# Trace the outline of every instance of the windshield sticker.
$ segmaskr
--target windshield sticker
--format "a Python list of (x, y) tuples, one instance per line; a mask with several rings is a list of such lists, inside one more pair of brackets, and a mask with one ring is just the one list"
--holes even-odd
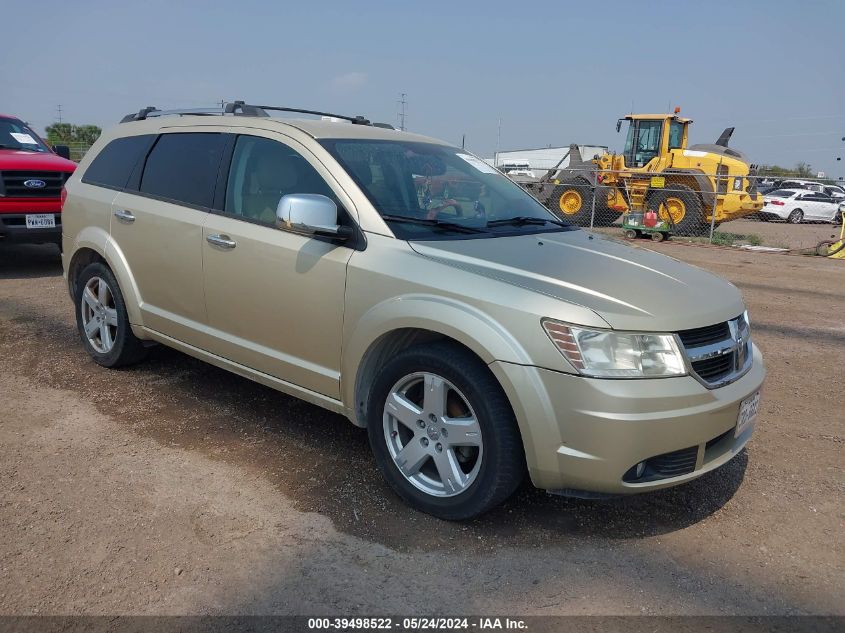
[(474, 167), (480, 172), (490, 174), (496, 174), (500, 173), (496, 169), (485, 162), (471, 155), (458, 153), (456, 155)]
[(30, 135), (25, 133), (20, 133), (10, 132), (10, 135), (21, 144), (29, 144), (38, 145), (34, 138)]

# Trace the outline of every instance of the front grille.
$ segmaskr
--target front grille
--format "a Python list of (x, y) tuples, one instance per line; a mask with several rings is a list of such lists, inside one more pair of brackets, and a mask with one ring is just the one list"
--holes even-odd
[(693, 472), (696, 463), (698, 450), (697, 446), (691, 447), (668, 453), (651, 458), (647, 462), (647, 468), (662, 477), (675, 477)]
[(711, 383), (717, 382), (730, 375), (734, 368), (735, 358), (735, 354), (732, 352), (715, 357), (697, 361), (691, 363), (693, 370), (704, 380)]
[(727, 321), (713, 325), (681, 331), (678, 334), (685, 347), (692, 347), (706, 345), (724, 340), (730, 337), (730, 331)]
[[(70, 173), (50, 171), (2, 171), (2, 176), (4, 195), (10, 198), (30, 197), (45, 198), (60, 198), (62, 186)], [(44, 187), (31, 187), (24, 184), (26, 181), (43, 181)]]
[(677, 332), (678, 337), (682, 343), (693, 372), (705, 385), (714, 388), (729, 383), (743, 375), (749, 369), (751, 360), (750, 355), (751, 347), (749, 330), (744, 314), (730, 321)]

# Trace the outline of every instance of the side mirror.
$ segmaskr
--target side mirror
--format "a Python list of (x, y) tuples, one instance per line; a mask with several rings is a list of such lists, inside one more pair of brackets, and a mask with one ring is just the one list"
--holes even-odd
[(65, 145), (54, 145), (53, 148), (56, 154), (61, 157), (70, 160), (70, 150), (69, 146)]
[(338, 212), (336, 204), (328, 197), (318, 194), (290, 194), (282, 197), (277, 205), (276, 216), (278, 225), (299, 233), (310, 235), (321, 235), (346, 239), (351, 236), (351, 231), (338, 225)]

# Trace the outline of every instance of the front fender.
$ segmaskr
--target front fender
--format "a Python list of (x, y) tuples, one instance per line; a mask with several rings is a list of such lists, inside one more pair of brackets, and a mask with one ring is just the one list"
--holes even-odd
[(349, 324), (342, 361), (342, 396), (344, 404), (352, 410), (356, 409), (356, 389), (360, 372), (364, 366), (367, 356), (387, 334), (405, 329), (424, 330), (456, 340), (471, 350), (487, 365), (499, 359), (518, 364), (531, 364), (530, 355), (503, 325), (481, 311), (461, 301), (441, 296), (425, 294), (413, 294), (391, 298), (373, 306), (354, 323)]

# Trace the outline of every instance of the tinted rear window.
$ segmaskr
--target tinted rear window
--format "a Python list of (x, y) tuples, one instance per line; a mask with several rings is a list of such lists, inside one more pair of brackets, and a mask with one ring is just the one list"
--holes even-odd
[(181, 203), (203, 207), (212, 207), (214, 189), (225, 139), (224, 134), (214, 133), (173, 133), (161, 135), (147, 158), (140, 186), (141, 192)]
[(787, 190), (775, 190), (764, 195), (771, 197), (789, 198), (796, 194), (795, 192)]
[(125, 188), (134, 168), (142, 159), (155, 139), (155, 135), (141, 135), (115, 139), (106, 145), (94, 159), (85, 172), (82, 178), (82, 182), (120, 189)]

